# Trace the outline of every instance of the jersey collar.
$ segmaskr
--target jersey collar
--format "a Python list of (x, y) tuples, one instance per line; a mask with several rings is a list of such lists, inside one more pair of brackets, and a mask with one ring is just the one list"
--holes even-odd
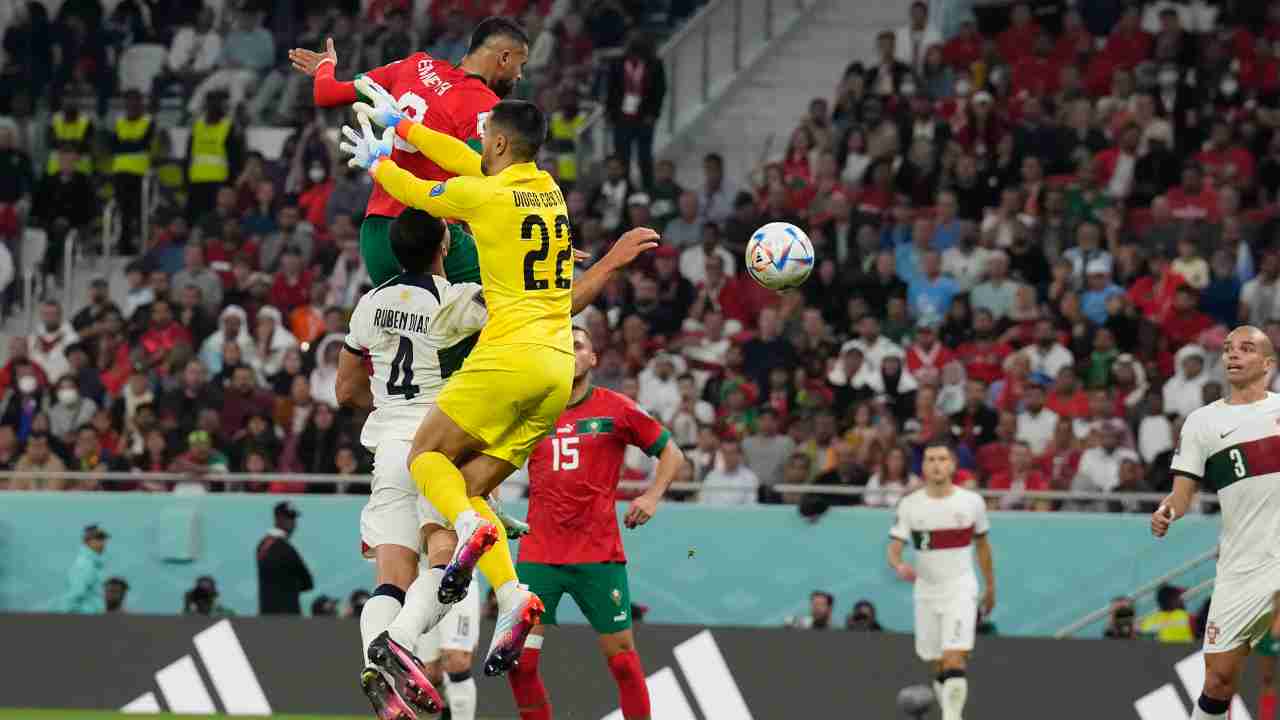
[(581, 399), (575, 402), (572, 402), (566, 405), (566, 410), (581, 405), (591, 398), (594, 392), (594, 385), (589, 386), (587, 391)]

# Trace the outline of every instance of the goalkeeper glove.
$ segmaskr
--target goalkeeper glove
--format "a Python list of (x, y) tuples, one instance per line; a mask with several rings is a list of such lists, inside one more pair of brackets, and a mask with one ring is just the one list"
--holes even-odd
[(359, 115), (369, 117), (371, 121), (383, 127), (394, 128), (405, 118), (391, 94), (376, 82), (366, 76), (361, 76), (355, 80), (355, 87), (360, 94), (371, 101), (371, 103), (358, 102), (354, 104), (353, 108)]
[(338, 149), (353, 156), (348, 162), (349, 167), (366, 169), (372, 172), (378, 161), (391, 155), (393, 148), (394, 132), (393, 128), (387, 128), (380, 137), (373, 131), (368, 116), (360, 115), (359, 122), (362, 132), (358, 133), (349, 126), (343, 126), (343, 133), (350, 143), (341, 143)]

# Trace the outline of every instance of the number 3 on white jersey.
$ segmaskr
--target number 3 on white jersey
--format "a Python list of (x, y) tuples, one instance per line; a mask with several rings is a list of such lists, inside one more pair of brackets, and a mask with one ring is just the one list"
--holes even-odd
[[(426, 100), (412, 92), (406, 92), (398, 98), (396, 102), (397, 108), (401, 110), (408, 119), (416, 123), (421, 123), (428, 106)], [(397, 135), (394, 139), (395, 148), (408, 153), (419, 153), (418, 149)]]
[(556, 471), (577, 469), (579, 462), (579, 450), (576, 446), (579, 438), (574, 436), (560, 438), (552, 437), (553, 457), (553, 470)]

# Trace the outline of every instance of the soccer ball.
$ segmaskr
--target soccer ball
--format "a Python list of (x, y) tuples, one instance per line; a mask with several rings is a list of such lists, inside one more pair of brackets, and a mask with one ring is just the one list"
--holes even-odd
[(783, 222), (773, 222), (763, 226), (753, 233), (747, 244), (745, 255), (745, 266), (752, 278), (765, 288), (777, 291), (796, 288), (805, 282), (814, 265), (814, 251), (810, 240), (804, 232), (792, 224)]

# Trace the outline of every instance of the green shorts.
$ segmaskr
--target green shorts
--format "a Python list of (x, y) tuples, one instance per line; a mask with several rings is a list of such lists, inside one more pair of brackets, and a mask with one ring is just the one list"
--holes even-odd
[(612, 634), (631, 628), (631, 603), (625, 563), (597, 563), (557, 565), (521, 562), (517, 566), (518, 579), (541, 599), (546, 609), (541, 621), (545, 625), (557, 625), (557, 608), (562, 597), (566, 592), (572, 597), (595, 631), (600, 634)]
[(1254, 650), (1257, 654), (1264, 657), (1275, 657), (1280, 655), (1280, 642), (1269, 633), (1258, 643)]
[[(359, 244), (361, 256), (368, 271), (373, 286), (379, 286), (401, 273), (402, 269), (391, 248), (389, 234), (394, 218), (377, 215), (368, 215), (361, 224)], [(462, 224), (450, 223), (450, 247), (444, 263), (446, 277), (451, 283), (472, 282), (479, 283), (481, 279), (477, 251), (474, 239)]]

